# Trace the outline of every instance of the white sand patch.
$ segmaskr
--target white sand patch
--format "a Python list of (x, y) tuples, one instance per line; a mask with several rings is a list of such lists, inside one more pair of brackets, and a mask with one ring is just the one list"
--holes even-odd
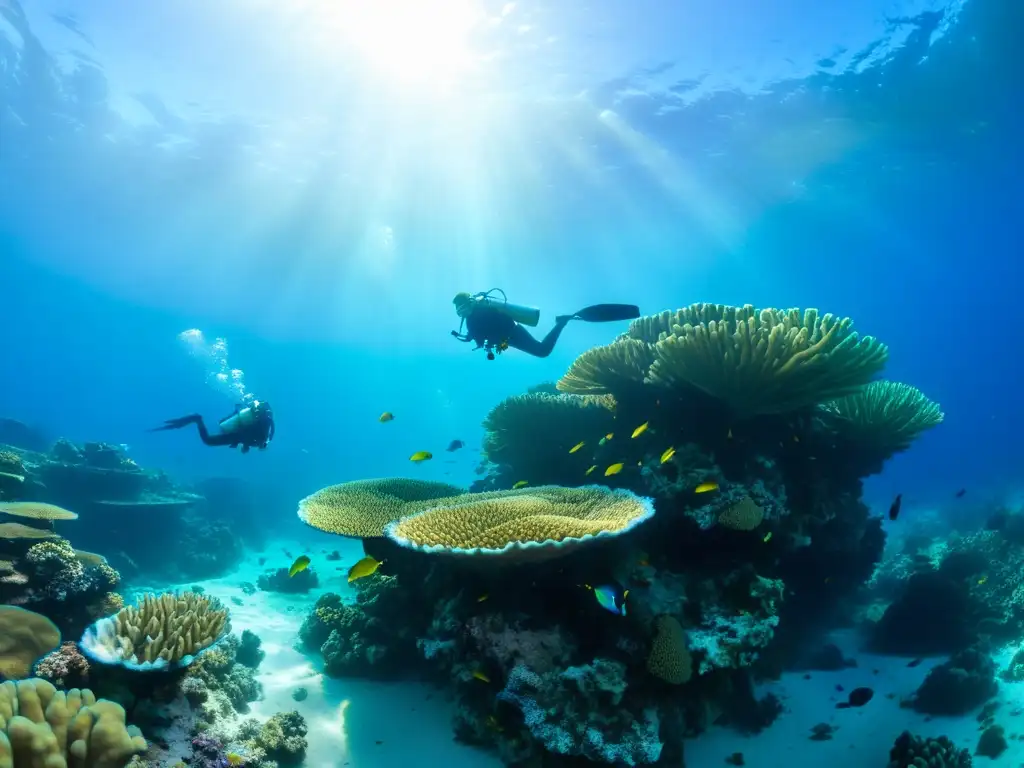
[[(280, 711), (298, 711), (308, 723), (306, 768), (405, 768), (422, 765), (444, 765), (453, 768), (490, 768), (502, 765), (496, 757), (453, 741), (451, 721), (452, 706), (439, 691), (420, 684), (330, 679), (322, 674), (318, 654), (307, 654), (297, 648), (299, 626), (320, 595), (328, 591), (341, 594), (346, 601), (355, 599), (346, 579), (347, 568), (363, 555), (359, 542), (338, 538), (332, 547), (342, 553), (341, 561), (328, 561), (320, 550), (306, 550), (298, 542), (277, 542), (261, 554), (253, 554), (230, 576), (214, 580), (149, 587), (153, 590), (185, 589), (194, 584), (223, 601), (231, 610), (232, 631), (240, 635), (246, 628), (260, 637), (266, 654), (257, 675), (264, 688), (264, 698), (252, 704), (251, 716), (263, 720)], [(261, 572), (291, 564), (283, 550), (296, 555), (308, 553), (321, 584), (307, 594), (293, 595), (264, 592), (246, 595), (239, 586), (244, 582), (255, 584)], [(307, 698), (296, 702), (291, 695), (299, 688), (306, 688)], [(257, 564), (260, 557), (268, 558), (264, 565)]]

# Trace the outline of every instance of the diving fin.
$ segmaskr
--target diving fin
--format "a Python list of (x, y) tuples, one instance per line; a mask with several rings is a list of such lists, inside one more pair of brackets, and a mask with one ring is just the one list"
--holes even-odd
[(581, 309), (575, 313), (574, 318), (588, 322), (610, 322), (636, 319), (640, 317), (639, 306), (626, 304), (597, 304)]
[(190, 415), (174, 419), (166, 420), (163, 426), (158, 427), (147, 430), (149, 432), (179, 429), (200, 421), (201, 417), (197, 414)]

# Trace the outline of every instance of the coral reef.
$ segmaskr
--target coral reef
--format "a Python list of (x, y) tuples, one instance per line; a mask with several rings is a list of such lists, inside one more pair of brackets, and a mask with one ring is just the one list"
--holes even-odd
[(971, 768), (972, 761), (968, 750), (957, 748), (946, 736), (925, 739), (914, 736), (905, 730), (896, 740), (890, 754), (889, 768), (918, 768), (923, 765), (932, 768)]
[(283, 567), (266, 571), (258, 577), (257, 584), (258, 588), (265, 591), (294, 594), (307, 592), (320, 584), (316, 573), (312, 568), (308, 568), (290, 577), (288, 568)]
[(910, 704), (916, 711), (934, 715), (959, 715), (970, 711), (996, 695), (998, 688), (996, 680), (996, 666), (987, 653), (979, 648), (973, 647), (955, 654), (948, 661), (933, 668), (912, 697)]
[(33, 679), (0, 684), (0, 764), (43, 766), (65, 768), (68, 764), (104, 768), (124, 768), (134, 756), (145, 752), (147, 745), (137, 730), (125, 724), (125, 710), (113, 702), (96, 699), (90, 690), (59, 691), (46, 680)]
[[(225, 710), (225, 699), (234, 711), (244, 713), (249, 712), (249, 704), (260, 699), (262, 695), (262, 686), (255, 677), (259, 661), (254, 665), (246, 665), (241, 659), (253, 660), (252, 651), (254, 645), (258, 649), (259, 640), (250, 632), (248, 641), (242, 641), (235, 635), (229, 635), (221, 642), (201, 655), (188, 669), (182, 681), (182, 690), (193, 705), (200, 708), (200, 721), (211, 722), (216, 719), (216, 713)], [(242, 648), (249, 648), (244, 654)]]
[(174, 666), (189, 666), (197, 655), (209, 649), (230, 631), (227, 609), (216, 600), (190, 592), (177, 595), (168, 592), (158, 596), (147, 593), (138, 605), (124, 608), (113, 616), (98, 620), (87, 630), (80, 643), (82, 649), (93, 661), (144, 671), (164, 669)]
[(80, 653), (76, 642), (65, 642), (58, 648), (39, 660), (35, 667), (35, 673), (36, 677), (46, 680), (61, 688), (78, 688), (83, 687), (88, 683), (90, 666), (87, 659)]

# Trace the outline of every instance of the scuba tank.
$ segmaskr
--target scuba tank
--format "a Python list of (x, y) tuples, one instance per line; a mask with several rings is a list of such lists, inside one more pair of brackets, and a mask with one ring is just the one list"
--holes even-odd
[[(480, 306), (496, 310), (506, 315), (519, 324), (534, 327), (538, 325), (541, 311), (537, 308), (509, 303), (503, 290), (493, 288), (490, 292), (475, 294), (471, 299)], [(493, 293), (501, 293), (501, 298), (493, 297)]]
[(260, 406), (260, 401), (254, 401), (252, 405), (239, 409), (233, 414), (219, 421), (219, 425), (223, 432), (228, 433), (232, 433), (237, 432), (252, 425), (256, 421), (257, 415), (256, 411)]

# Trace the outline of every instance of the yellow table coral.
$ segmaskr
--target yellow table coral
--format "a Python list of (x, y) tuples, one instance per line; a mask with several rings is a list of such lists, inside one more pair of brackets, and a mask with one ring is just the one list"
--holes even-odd
[(432, 500), (464, 494), (465, 490), (451, 484), (404, 478), (383, 478), (348, 482), (327, 487), (299, 501), (298, 516), (308, 525), (323, 531), (349, 537), (371, 538), (384, 536), (385, 526), (403, 516), (407, 503)]
[(139, 730), (126, 725), (124, 708), (114, 702), (97, 699), (88, 689), (59, 691), (46, 680), (32, 679), (0, 684), (0, 768), (70, 768), (124, 768), (135, 755), (143, 753), (148, 747)]
[(558, 557), (590, 542), (621, 535), (647, 520), (654, 514), (653, 502), (624, 490), (613, 490), (599, 486), (572, 488), (542, 486), (509, 491), (469, 494), (411, 515), (388, 525), (386, 533), (397, 544), (422, 552), (464, 556), (495, 556), (511, 560), (540, 560)]

